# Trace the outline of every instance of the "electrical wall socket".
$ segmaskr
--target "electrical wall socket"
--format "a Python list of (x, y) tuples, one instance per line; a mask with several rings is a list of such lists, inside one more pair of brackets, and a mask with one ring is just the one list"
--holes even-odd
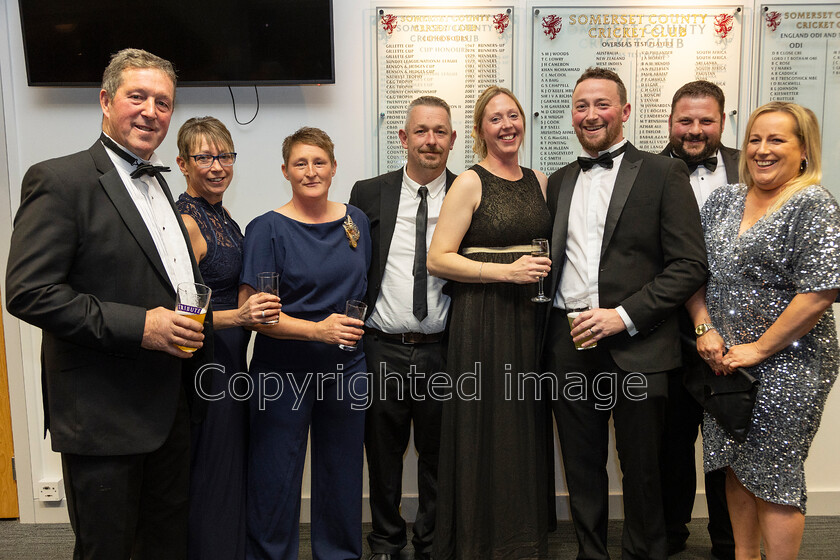
[(48, 478), (46, 479), (41, 479), (37, 485), (39, 500), (45, 502), (60, 502), (64, 497), (64, 490), (62, 478)]

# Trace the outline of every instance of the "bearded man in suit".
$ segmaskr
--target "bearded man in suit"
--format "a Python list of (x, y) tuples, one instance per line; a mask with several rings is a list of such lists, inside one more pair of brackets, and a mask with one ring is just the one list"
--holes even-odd
[(450, 298), (441, 292), (445, 281), (428, 275), (425, 260), (444, 197), (456, 176), (445, 167), (457, 134), (452, 129), (450, 108), (444, 100), (433, 96), (421, 96), (409, 105), (405, 128), (399, 131), (400, 143), (408, 151), (405, 168), (355, 183), (349, 202), (365, 212), (371, 222), (372, 257), (368, 278), (369, 315), (366, 319), (365, 350), (369, 370), (372, 374), (371, 405), (366, 414), (365, 444), (369, 470), (372, 531), (368, 536), (373, 560), (395, 560), (407, 543), (406, 524), (400, 513), (403, 462), (413, 422), (415, 447), (418, 453), (418, 479), (419, 501), (412, 539), (416, 559), (428, 559), (431, 553), (434, 529), (441, 408), (442, 403), (426, 392), (427, 382), (431, 375), (446, 371), (443, 344)]
[[(683, 368), (680, 374), (669, 376), (669, 391), (662, 451), (662, 475), (664, 507), (669, 555), (684, 550), (689, 533), (687, 525), (691, 518), (696, 490), (695, 445), (704, 410), (689, 394), (683, 384), (683, 377), (698, 369), (707, 369), (708, 365), (700, 358), (692, 341), (707, 333), (708, 326), (694, 325), (684, 308), (679, 315), (683, 341)], [(669, 143), (660, 154), (683, 160), (689, 168), (691, 186), (700, 209), (715, 188), (738, 182), (739, 150), (722, 146), (721, 139), (725, 124), (725, 95), (719, 86), (707, 81), (699, 80), (683, 85), (674, 93), (669, 121)], [(725, 474), (722, 470), (705, 474), (705, 489), (709, 518), (708, 529), (712, 544), (712, 556), (718, 560), (734, 560), (734, 542), (725, 493)]]
[(42, 329), (42, 383), (46, 426), (51, 434), (53, 449), (61, 453), (70, 520), (76, 536), (74, 559), (186, 559), (189, 469), (189, 398), (193, 388), (192, 369), (203, 359), (175, 346), (201, 348), (213, 325), (209, 313), (204, 326), (174, 311), (178, 283), (202, 281), (186, 233), (165, 181), (155, 152), (167, 133), (175, 100), (175, 74), (171, 63), (143, 50), (127, 49), (115, 54), (105, 71), (99, 98), (103, 114), (101, 137), (88, 150), (33, 165), (24, 176), (7, 269), (7, 307), (12, 314)]
[[(548, 285), (554, 300), (549, 306), (543, 363), (557, 376), (551, 397), (561, 444), (572, 517), (579, 545), (578, 559), (606, 560), (607, 554), (608, 484), (606, 465), (608, 454), (608, 422), (612, 416), (623, 476), (624, 526), (622, 558), (665, 560), (667, 553), (659, 471), (660, 448), (669, 373), (681, 364), (677, 310), (706, 281), (707, 265), (698, 209), (691, 190), (684, 162), (640, 151), (623, 138), (623, 126), (631, 112), (623, 82), (613, 71), (591, 67), (578, 78), (572, 97), (572, 123), (585, 154), (549, 177), (547, 201), (554, 220), (551, 249), (552, 269)], [(576, 317), (570, 329), (566, 302), (587, 297), (592, 307)], [(579, 351), (573, 341), (584, 346)]]

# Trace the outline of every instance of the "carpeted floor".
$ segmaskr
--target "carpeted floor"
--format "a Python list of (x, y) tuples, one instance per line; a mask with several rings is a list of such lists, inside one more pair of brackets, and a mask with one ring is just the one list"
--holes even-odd
[[(21, 524), (16, 520), (0, 520), (0, 560), (68, 560), (72, 559), (73, 537), (69, 524)], [(807, 517), (804, 537), (800, 555), (802, 560), (840, 560), (840, 517)], [(706, 519), (697, 519), (690, 524), (691, 533), (686, 550), (672, 557), (671, 560), (712, 560), (705, 528)], [(550, 550), (552, 559), (571, 560), (575, 558), (577, 548), (570, 522), (561, 522), (557, 531), (550, 535)], [(621, 530), (621, 521), (611, 521), (609, 526), (610, 536), (610, 555), (616, 559), (621, 558), (619, 545)], [(308, 525), (302, 525), (301, 530), (301, 549), (300, 560), (311, 560)], [(404, 551), (401, 560), (411, 560), (412, 554), (410, 548)], [(363, 559), (368, 556), (369, 551), (365, 542)], [(365, 524), (365, 534), (371, 527)]]

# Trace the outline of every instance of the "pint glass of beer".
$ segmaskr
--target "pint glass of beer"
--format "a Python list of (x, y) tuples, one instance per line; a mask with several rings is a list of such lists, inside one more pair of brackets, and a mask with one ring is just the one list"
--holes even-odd
[[(567, 298), (565, 301), (566, 312), (570, 328), (572, 329), (574, 320), (583, 312), (591, 309), (590, 299), (586, 298)], [(588, 350), (597, 346), (597, 342), (588, 347), (583, 347), (580, 345), (589, 340), (594, 335), (590, 335), (579, 343), (574, 342), (576, 350)]]
[[(202, 284), (189, 282), (183, 282), (178, 284), (176, 304), (176, 313), (186, 316), (202, 324), (204, 323), (205, 317), (210, 304), (211, 290), (208, 286)], [(177, 344), (177, 347), (186, 352), (195, 352), (196, 348), (185, 347)]]

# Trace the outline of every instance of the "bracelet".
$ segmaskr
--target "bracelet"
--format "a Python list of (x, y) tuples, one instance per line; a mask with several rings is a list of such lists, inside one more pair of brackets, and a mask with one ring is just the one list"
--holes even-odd
[(483, 265), (486, 263), (482, 262), (481, 263), (479, 269), (478, 275), (479, 283), (485, 284), (482, 278), (482, 273)]

